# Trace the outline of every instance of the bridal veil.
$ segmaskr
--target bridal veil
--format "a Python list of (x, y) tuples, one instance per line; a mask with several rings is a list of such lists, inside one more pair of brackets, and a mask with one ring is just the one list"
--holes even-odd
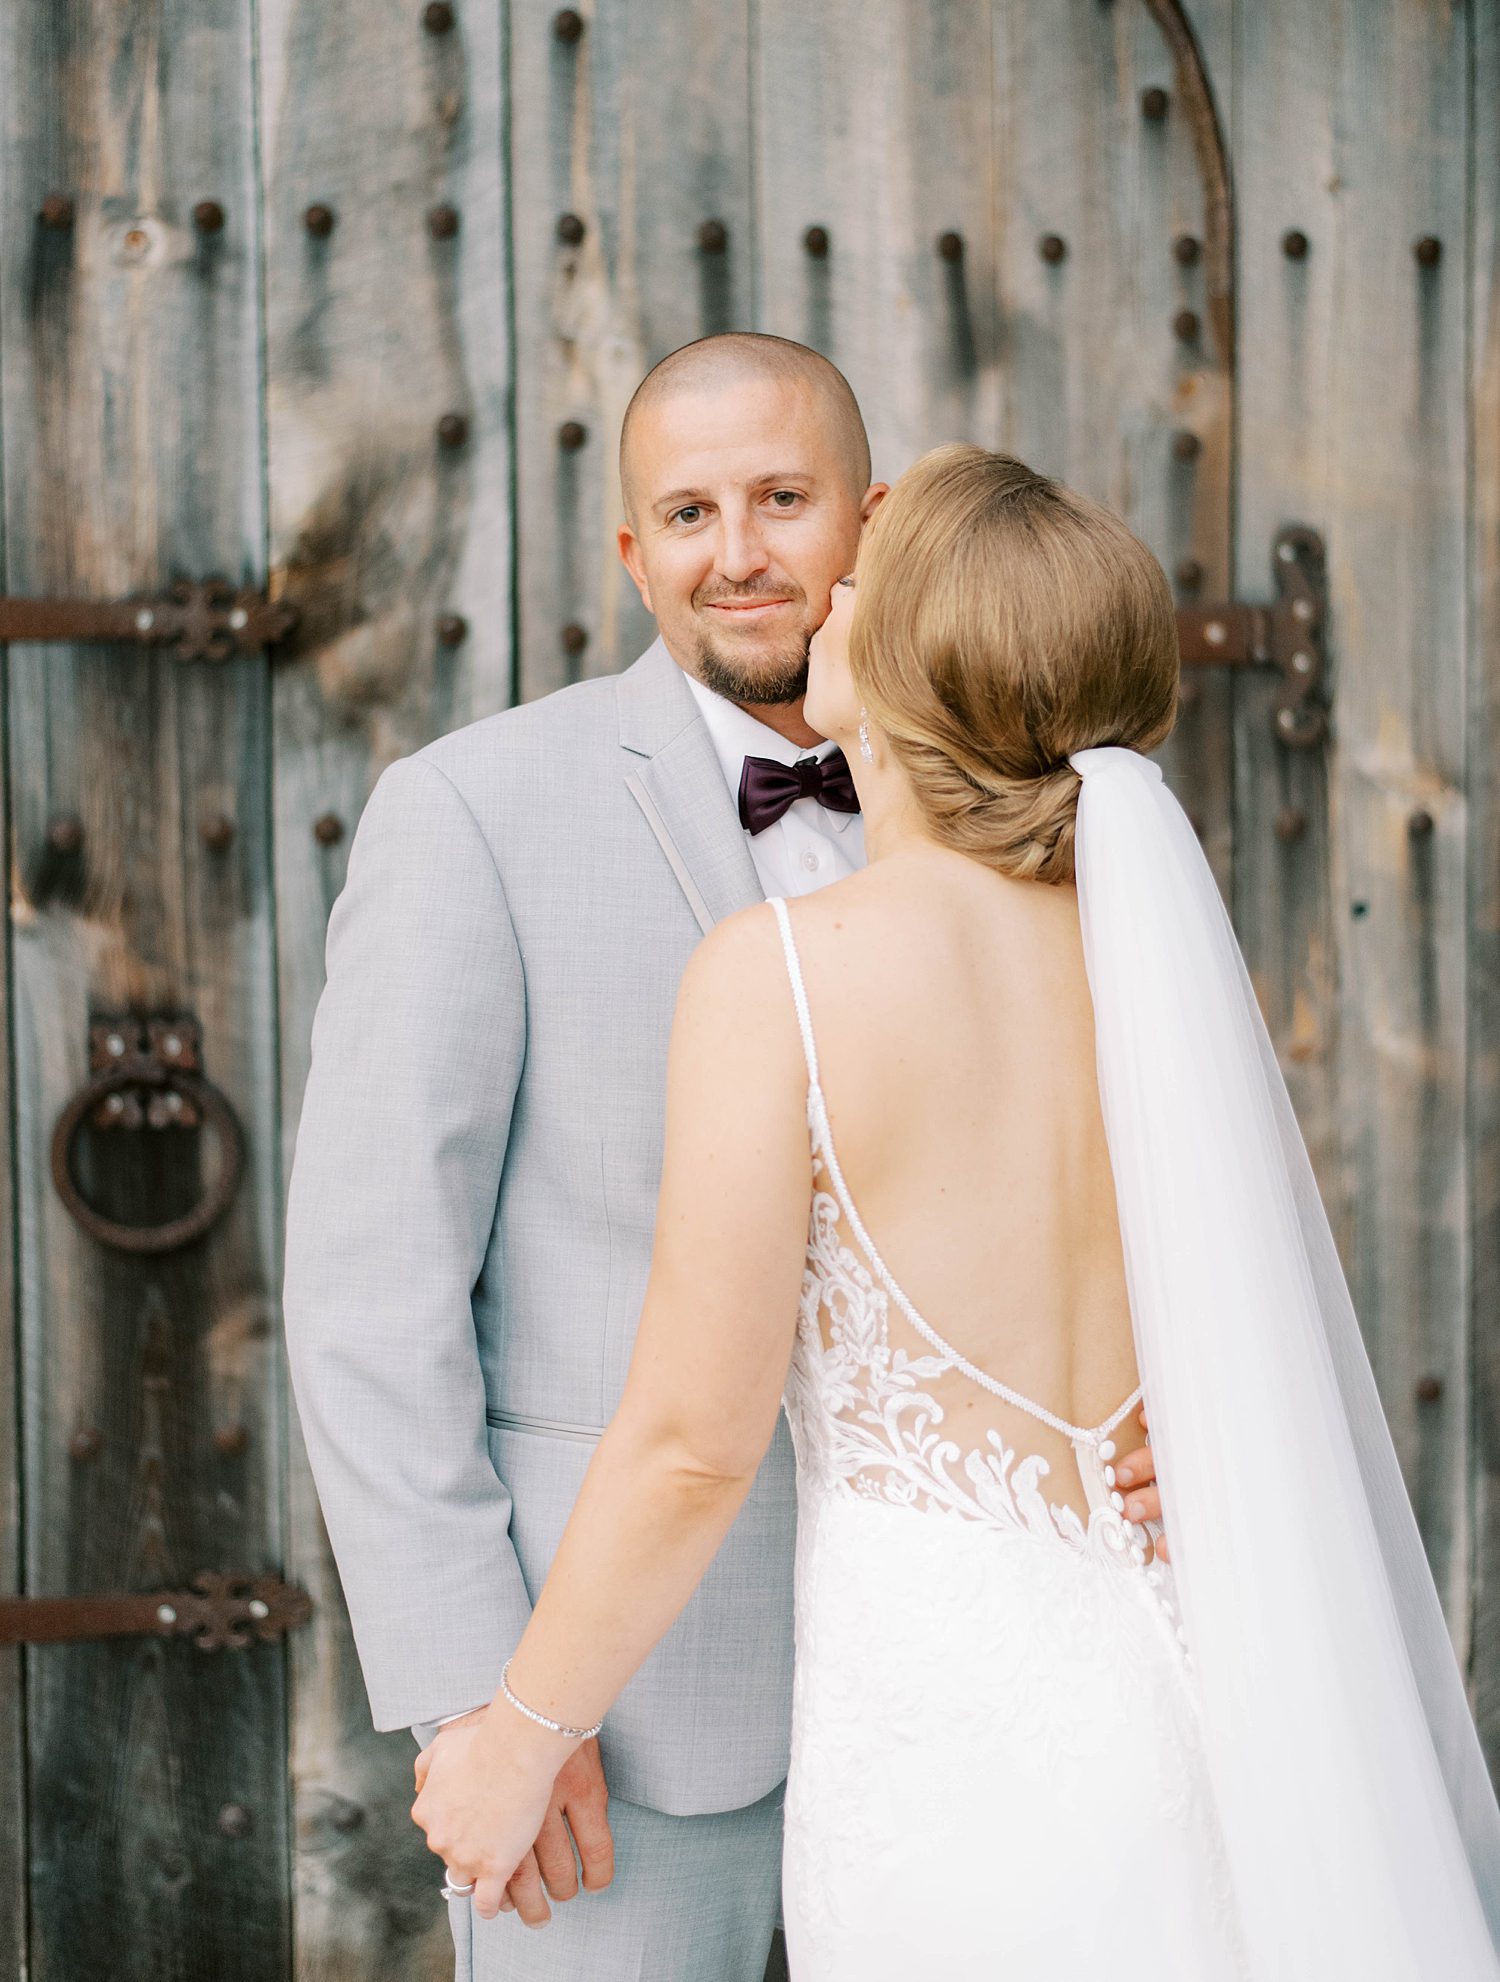
[(1192, 827), (1153, 763), (1135, 751), (1104, 747), (1070, 758), (1081, 777), (1076, 846), (1079, 907), (1096, 1024), (1099, 1088), (1114, 1175), (1137, 1348), (1208, 1756), (1253, 1976), (1272, 1982), (1326, 1982), (1334, 1976), (1452, 1982), (1500, 1975), (1500, 1816), (1314, 1175), (1231, 925)]

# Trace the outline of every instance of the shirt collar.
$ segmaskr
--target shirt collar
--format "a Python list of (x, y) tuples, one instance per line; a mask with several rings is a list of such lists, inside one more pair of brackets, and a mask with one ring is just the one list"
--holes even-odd
[[(810, 756), (822, 760), (837, 747), (828, 739), (806, 748), (795, 744), (684, 670), (684, 676), (707, 726), (732, 797), (738, 800), (743, 763), (746, 756), (760, 756), (788, 766)], [(855, 814), (835, 812), (822, 807), (827, 823), (841, 833)]]

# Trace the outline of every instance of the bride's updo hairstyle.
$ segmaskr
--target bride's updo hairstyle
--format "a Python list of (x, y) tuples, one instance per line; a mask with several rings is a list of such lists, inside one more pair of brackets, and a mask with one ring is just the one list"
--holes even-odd
[(1008, 456), (957, 443), (930, 452), (899, 478), (871, 521), (859, 553), (848, 657), (855, 689), (909, 777), (932, 838), (1008, 875), (1051, 883), (1072, 881), (1074, 825), (1080, 778), (1065, 761), (1073, 751), (1109, 744), (1150, 751), (1169, 734), (1175, 719), (1180, 661), (1174, 606), (1165, 573), (1152, 553), (1109, 511)]

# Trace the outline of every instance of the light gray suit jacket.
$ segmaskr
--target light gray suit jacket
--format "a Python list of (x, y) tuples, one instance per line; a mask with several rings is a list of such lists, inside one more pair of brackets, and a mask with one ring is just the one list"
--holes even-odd
[[(362, 816), (328, 934), (327, 965), (289, 1193), (284, 1302), (290, 1365), (305, 1437), (378, 1729), (431, 1721), (490, 1697), (555, 1551), (596, 1441), (622, 1391), (648, 1274), (662, 1147), (667, 1046), (680, 973), (704, 930), (763, 894), (714, 748), (681, 672), (660, 641), (624, 674), (580, 684), (447, 736), (382, 775)], [(690, 1605), (611, 1712), (604, 1737), (605, 1768), (616, 1794), (679, 1815), (741, 1807), (768, 1793), (786, 1774), (791, 1672), (794, 1466), (784, 1421), (737, 1524)]]

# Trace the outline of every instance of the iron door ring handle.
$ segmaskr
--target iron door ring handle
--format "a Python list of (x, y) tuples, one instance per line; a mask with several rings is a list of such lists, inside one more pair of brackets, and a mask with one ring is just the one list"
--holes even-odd
[[(204, 1234), (223, 1216), (234, 1196), (243, 1166), (244, 1140), (238, 1120), (225, 1094), (201, 1076), (184, 1068), (145, 1066), (137, 1062), (97, 1073), (62, 1110), (52, 1135), (51, 1154), (53, 1182), (64, 1205), (80, 1227), (105, 1246), (132, 1254), (155, 1255), (178, 1250)], [(72, 1175), (72, 1151), (77, 1132), (89, 1114), (113, 1093), (140, 1086), (178, 1092), (191, 1101), (217, 1133), (221, 1156), (219, 1173), (203, 1197), (186, 1214), (158, 1225), (130, 1226), (108, 1219), (86, 1202)]]

